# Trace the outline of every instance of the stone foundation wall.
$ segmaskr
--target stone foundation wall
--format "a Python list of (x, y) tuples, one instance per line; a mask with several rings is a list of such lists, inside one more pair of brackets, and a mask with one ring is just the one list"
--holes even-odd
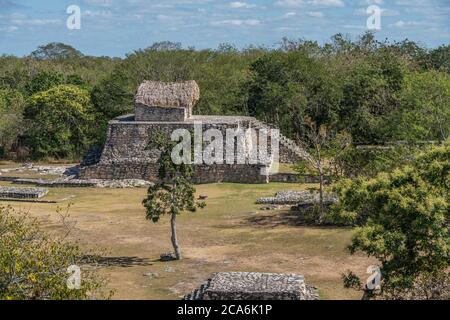
[(44, 188), (36, 188), (32, 187), (24, 188), (8, 187), (0, 186), (0, 198), (23, 199), (35, 199), (43, 197), (49, 192), (49, 190)]
[[(268, 183), (268, 176), (261, 173), (262, 166), (256, 165), (224, 165), (216, 165), (208, 166), (204, 165), (194, 166), (192, 181), (197, 184), (222, 182), (235, 183)], [(100, 163), (96, 165), (81, 168), (80, 173), (80, 178), (85, 179), (106, 179), (110, 180), (119, 179), (140, 179), (153, 182), (157, 181), (158, 165), (154, 163), (143, 164), (135, 163), (128, 163), (106, 164)]]
[(136, 121), (169, 121), (167, 122), (173, 121), (177, 122), (178, 121), (184, 121), (187, 117), (187, 109), (183, 108), (179, 108), (173, 107), (174, 108), (162, 107), (150, 107), (140, 104), (136, 104), (135, 109), (135, 115)]

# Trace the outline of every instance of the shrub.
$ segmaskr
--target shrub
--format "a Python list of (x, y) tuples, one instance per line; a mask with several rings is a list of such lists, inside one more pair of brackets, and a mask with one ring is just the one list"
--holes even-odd
[[(0, 300), (50, 299), (55, 300), (78, 299), (83, 300), (88, 299), (107, 298), (102, 289), (104, 282), (97, 274), (93, 268), (86, 265), (87, 260), (85, 254), (76, 243), (72, 243), (60, 238), (52, 237), (41, 230), (38, 222), (22, 212), (16, 212), (8, 207), (0, 207)], [(73, 265), (82, 267), (80, 289), (69, 289), (67, 283), (69, 275), (67, 269)]]

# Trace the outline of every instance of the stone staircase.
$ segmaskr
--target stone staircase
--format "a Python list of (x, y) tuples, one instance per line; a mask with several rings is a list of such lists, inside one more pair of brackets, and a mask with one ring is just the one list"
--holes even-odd
[(211, 281), (211, 279), (208, 279), (205, 283), (201, 284), (199, 288), (196, 289), (192, 292), (184, 296), (183, 300), (203, 300), (204, 295), (205, 291), (209, 288)]
[[(303, 148), (299, 146), (292, 140), (285, 136), (280, 132), (279, 136), (280, 148), (280, 154), (283, 147), (291, 152), (298, 157), (298, 160), (303, 160), (312, 161), (312, 158), (310, 154)], [(265, 129), (269, 131), (269, 133), (271, 129), (278, 129), (277, 127), (271, 124), (258, 120), (257, 121), (252, 123), (252, 127), (256, 129)]]

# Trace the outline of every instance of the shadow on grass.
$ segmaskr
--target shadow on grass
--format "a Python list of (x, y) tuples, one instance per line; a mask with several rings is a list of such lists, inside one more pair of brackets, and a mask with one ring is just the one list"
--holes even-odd
[(112, 267), (110, 266), (119, 267), (147, 266), (152, 265), (155, 260), (151, 260), (146, 258), (132, 257), (125, 256), (119, 257), (107, 257), (89, 256), (85, 256), (86, 262), (97, 266), (106, 267)]
[(278, 212), (276, 211), (272, 213), (268, 213), (253, 215), (249, 217), (245, 218), (241, 225), (264, 228), (274, 228), (283, 226), (300, 227), (305, 227), (321, 229), (328, 229), (345, 228), (340, 226), (323, 224), (325, 225), (319, 225), (310, 219), (308, 219), (302, 214), (296, 211), (286, 211)]

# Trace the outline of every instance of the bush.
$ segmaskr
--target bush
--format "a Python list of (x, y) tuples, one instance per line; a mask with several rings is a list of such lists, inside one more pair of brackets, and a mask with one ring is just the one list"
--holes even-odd
[(428, 148), (417, 156), (413, 163), (394, 170), (389, 173), (380, 173), (375, 178), (367, 180), (359, 178), (354, 181), (346, 180), (337, 185), (334, 190), (339, 194), (340, 202), (335, 209), (337, 217), (357, 226), (350, 248), (351, 253), (362, 251), (380, 261), (383, 278), (380, 294), (384, 297), (398, 299), (413, 297), (427, 297), (433, 299), (443, 298), (449, 291), (449, 286), (436, 290), (439, 284), (450, 283), (450, 275), (448, 269), (450, 261), (450, 153), (450, 140), (441, 146)]
[[(24, 213), (15, 211), (7, 207), (0, 207), (0, 300), (23, 300), (30, 299), (61, 300), (74, 299), (79, 300), (107, 298), (112, 294), (106, 295), (103, 291), (104, 282), (96, 273), (94, 269), (86, 264), (87, 260), (85, 254), (76, 243), (72, 243), (60, 238), (55, 238), (42, 231), (38, 222)], [(75, 265), (82, 268), (80, 289), (69, 289), (67, 285), (69, 274), (68, 267)], [(90, 262), (94, 262), (96, 258), (92, 258)]]

